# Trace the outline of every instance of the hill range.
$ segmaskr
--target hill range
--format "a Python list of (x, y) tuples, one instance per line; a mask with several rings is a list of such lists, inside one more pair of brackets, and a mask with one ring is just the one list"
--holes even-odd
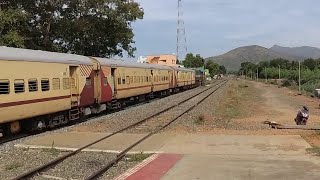
[(206, 58), (206, 61), (211, 60), (217, 63), (226, 67), (228, 71), (237, 71), (241, 68), (241, 63), (246, 62), (258, 63), (258, 62), (270, 60), (278, 58), (282, 58), (290, 60), (303, 60), (308, 58), (312, 58), (316, 59), (320, 58), (320, 49), (318, 48), (306, 46), (289, 48), (291, 47), (284, 47), (275, 45), (269, 49), (261, 46), (255, 45), (250, 46), (246, 46), (237, 48), (230, 51), (222, 55)]

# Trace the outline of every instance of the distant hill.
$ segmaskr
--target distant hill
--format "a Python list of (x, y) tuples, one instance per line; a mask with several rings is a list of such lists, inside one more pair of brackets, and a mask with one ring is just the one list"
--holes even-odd
[(297, 56), (303, 58), (303, 59), (312, 58), (316, 59), (320, 58), (320, 49), (315, 47), (304, 46), (300, 47), (284, 47), (276, 45), (275, 45), (269, 49), (280, 54), (285, 54), (293, 56)]
[(296, 60), (301, 58), (299, 57), (287, 54), (284, 54), (276, 52), (264, 47), (256, 45), (252, 45), (252, 46), (239, 47), (224, 54), (219, 56), (211, 57), (210, 57), (205, 60), (212, 60), (220, 65), (224, 65), (227, 69), (229, 71), (236, 71), (240, 69), (241, 65), (241, 63), (246, 62), (250, 62), (257, 63), (263, 61), (271, 60), (277, 58), (283, 58), (291, 60)]

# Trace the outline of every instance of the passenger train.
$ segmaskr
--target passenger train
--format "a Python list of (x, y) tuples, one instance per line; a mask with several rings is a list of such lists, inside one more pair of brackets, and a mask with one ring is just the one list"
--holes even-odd
[(101, 113), (108, 110), (118, 109), (131, 102), (141, 101), (156, 96), (163, 96), (184, 89), (188, 89), (195, 86), (195, 71), (183, 68), (149, 64), (142, 64), (113, 59), (101, 58), (51, 52), (23, 49), (4, 47), (0, 47), (0, 128), (3, 135), (18, 133), (22, 130), (32, 131), (56, 127), (72, 121), (78, 120), (89, 115)]

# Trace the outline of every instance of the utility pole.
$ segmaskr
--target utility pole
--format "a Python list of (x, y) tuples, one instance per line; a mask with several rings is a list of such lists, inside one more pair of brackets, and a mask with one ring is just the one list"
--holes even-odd
[(281, 66), (279, 64), (279, 82), (281, 78)]
[(299, 60), (299, 93), (301, 93), (301, 63)]
[(267, 67), (265, 67), (265, 83), (267, 83)]
[(178, 0), (178, 10), (177, 35), (177, 57), (179, 61), (183, 61), (185, 59), (187, 52), (187, 41), (186, 34), (185, 25), (183, 17), (184, 13), (183, 12), (182, 0)]

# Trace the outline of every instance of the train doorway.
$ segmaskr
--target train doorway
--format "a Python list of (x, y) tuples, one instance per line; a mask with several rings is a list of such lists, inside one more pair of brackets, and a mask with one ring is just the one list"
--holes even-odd
[(111, 68), (111, 73), (110, 86), (112, 90), (112, 94), (114, 97), (117, 93), (115, 90), (115, 82), (116, 84), (115, 79), (115, 74), (116, 68)]
[(78, 77), (77, 72), (78, 66), (71, 66), (69, 67), (70, 79), (70, 84), (71, 98), (72, 104), (73, 106), (77, 106), (79, 101), (78, 96), (79, 98), (78, 85)]

